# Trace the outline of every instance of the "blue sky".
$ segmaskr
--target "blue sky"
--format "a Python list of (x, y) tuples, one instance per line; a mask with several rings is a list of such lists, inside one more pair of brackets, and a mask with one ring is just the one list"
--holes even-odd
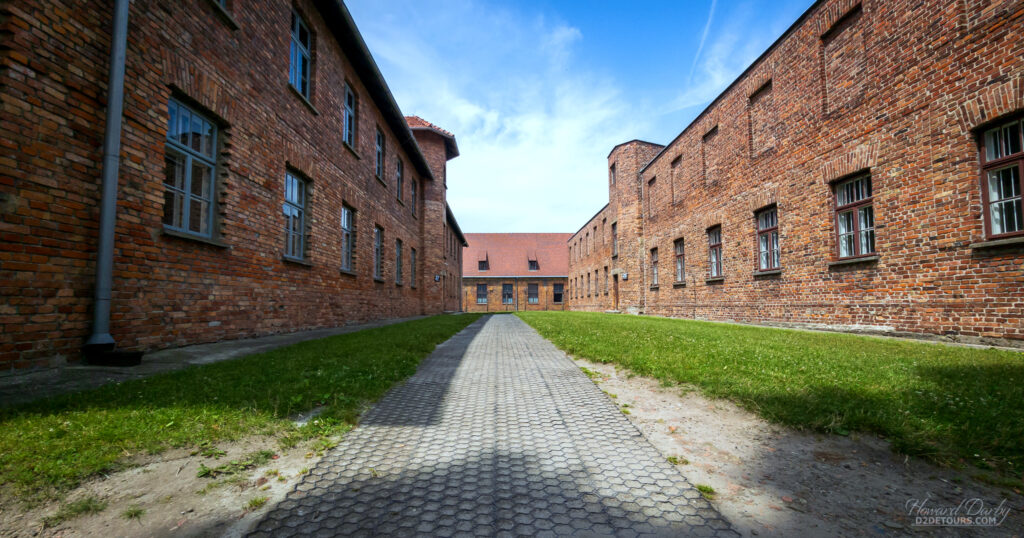
[(406, 115), (417, 115), (455, 133), (461, 153), (448, 167), (448, 200), (464, 232), (574, 232), (607, 202), (606, 158), (613, 145), (636, 138), (667, 144), (809, 7), (813, 0), (684, 0), (645, 3), (624, 1), (346, 0), (348, 6), (400, 107)]

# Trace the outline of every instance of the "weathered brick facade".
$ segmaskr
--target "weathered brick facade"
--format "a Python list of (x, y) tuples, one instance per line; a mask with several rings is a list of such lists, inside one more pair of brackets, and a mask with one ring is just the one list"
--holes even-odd
[[(332, 0), (229, 2), (226, 12), (212, 0), (175, 1), (135, 0), (130, 7), (124, 116), (117, 206), (111, 332), (121, 349), (146, 350), (458, 309), (461, 233), (446, 203), (444, 163), (451, 155), (427, 133), (412, 135), (341, 1)], [(100, 169), (110, 38), (112, 1), (0, 1), (0, 98), (2, 102), (0, 149), (0, 371), (76, 360), (90, 328), (97, 229)], [(164, 224), (168, 104), (172, 97), (214, 123), (217, 134), (212, 237), (203, 240), (167, 230)], [(285, 177), (290, 173), (308, 182), (303, 261), (283, 260)], [(289, 84), (289, 56), (294, 10), (311, 32), (309, 100)], [(343, 204), (356, 211), (352, 271), (342, 271), (341, 211)], [(354, 140), (350, 146), (342, 138), (346, 84), (355, 96)], [(374, 279), (374, 226), (382, 227), (382, 273)], [(375, 152), (378, 128), (385, 138), (384, 172), (376, 178)], [(396, 283), (396, 240), (402, 240), (402, 280)], [(397, 189), (397, 162), (403, 162), (402, 193)], [(410, 262), (416, 249), (415, 281)]]
[[(923, 3), (841, 0), (817, 1), (786, 33), (666, 147), (638, 159), (628, 152), (653, 147), (636, 141), (615, 149), (608, 159), (619, 177), (610, 190), (610, 204), (570, 239), (572, 291), (569, 296), (571, 309), (606, 310), (614, 307), (611, 294), (586, 297), (586, 274), (628, 271), (630, 280), (619, 283), (619, 310), (693, 318), (944, 336), (956, 340), (1021, 344), (1024, 339), (1024, 235), (995, 233), (986, 219), (986, 181), (980, 172), (982, 133), (1024, 113), (1024, 3), (1010, 0), (930, 0)], [(845, 180), (870, 177), (871, 193), (856, 199), (873, 207), (874, 239), (839, 239), (841, 224), (836, 205)], [(777, 212), (780, 263), (777, 269), (761, 270), (756, 212), (772, 208)], [(710, 278), (709, 230), (721, 229), (723, 279)], [(618, 221), (619, 256), (613, 258), (602, 226)], [(685, 277), (675, 281), (675, 241), (684, 241)], [(659, 285), (652, 284), (651, 248), (658, 252)], [(601, 239), (593, 249), (584, 246), (596, 225)], [(851, 224), (870, 231), (871, 220)]]

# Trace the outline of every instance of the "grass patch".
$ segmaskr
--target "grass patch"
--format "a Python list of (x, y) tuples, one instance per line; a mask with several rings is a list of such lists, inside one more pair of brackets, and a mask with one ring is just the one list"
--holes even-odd
[(121, 514), (121, 518), (128, 520), (141, 520), (146, 511), (145, 509), (137, 505), (133, 505), (125, 509)]
[(696, 484), (696, 488), (706, 500), (712, 500), (716, 497), (716, 492), (713, 487), (703, 484)]
[(244, 507), (245, 510), (252, 511), (256, 510), (260, 508), (266, 504), (269, 498), (266, 496), (259, 496), (249, 500)]
[(686, 465), (690, 463), (689, 460), (684, 457), (674, 456), (668, 456), (666, 459), (670, 464), (675, 465)]
[(674, 319), (575, 312), (519, 312), (519, 316), (566, 353), (596, 362), (618, 364), (637, 374), (667, 382), (696, 386), (709, 396), (730, 399), (772, 421), (802, 428), (841, 434), (853, 431), (877, 433), (889, 439), (896, 450), (953, 466), (965, 462), (1014, 477), (1019, 485), (1024, 462), (1024, 363), (1024, 354), (1011, 351), (960, 347), (838, 333), (810, 332)]
[(54, 527), (65, 521), (76, 518), (80, 516), (98, 513), (106, 509), (108, 503), (93, 496), (90, 496), (61, 506), (56, 513), (43, 519), (43, 527)]
[(238, 460), (233, 460), (221, 465), (211, 468), (200, 462), (197, 477), (201, 478), (205, 477), (216, 478), (223, 475), (231, 476), (260, 466), (270, 461), (273, 457), (275, 453), (265, 450), (248, 454)]
[[(453, 316), (439, 316), (305, 342), (248, 357), (189, 368), (144, 379), (51, 398), (11, 408), (0, 409), (0, 482), (5, 492), (28, 502), (57, 497), (90, 476), (115, 471), (129, 465), (133, 456), (157, 453), (170, 447), (198, 446), (203, 453), (217, 458), (216, 442), (256, 434), (294, 437), (298, 439), (336, 435), (351, 428), (364, 405), (382, 396), (392, 385), (414, 373), (419, 362), (441, 343), (480, 317), (466, 314)], [(287, 418), (323, 405), (323, 413), (304, 427), (296, 427)]]

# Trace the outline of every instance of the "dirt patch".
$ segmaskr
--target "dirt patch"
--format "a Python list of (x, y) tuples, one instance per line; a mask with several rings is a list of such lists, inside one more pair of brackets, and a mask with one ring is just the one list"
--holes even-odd
[[(90, 481), (72, 491), (59, 503), (49, 503), (26, 511), (13, 499), (0, 504), (0, 536), (76, 537), (81, 536), (241, 536), (294, 487), (304, 472), (312, 469), (320, 458), (312, 449), (310, 441), (284, 451), (279, 447), (277, 437), (253, 437), (242, 441), (218, 444), (215, 448), (225, 452), (219, 457), (205, 457), (191, 450), (175, 449), (138, 461), (137, 467)], [(201, 464), (212, 469), (260, 451), (271, 451), (275, 456), (257, 467), (230, 475), (221, 475), (215, 478), (198, 476)], [(72, 518), (46, 527), (43, 522), (57, 513), (60, 507), (91, 497), (107, 505), (101, 512)]]
[[(633, 376), (610, 365), (577, 360), (576, 364), (598, 374), (591, 376), (601, 389), (610, 394), (644, 435), (692, 483), (710, 486), (715, 490), (713, 503), (743, 536), (893, 536), (913, 534), (931, 536), (1024, 536), (1024, 498), (1019, 493), (983, 484), (972, 478), (973, 472), (944, 468), (894, 453), (886, 441), (871, 435), (844, 436), (805, 433), (771, 423), (725, 400), (711, 400), (694, 391), (686, 392), (677, 387), (664, 388), (655, 380)], [(953, 508), (973, 499), (980, 499), (989, 510), (1001, 506), (1009, 512), (1000, 526), (992, 528), (915, 527), (914, 514), (908, 513), (915, 500), (924, 502), (925, 509)]]

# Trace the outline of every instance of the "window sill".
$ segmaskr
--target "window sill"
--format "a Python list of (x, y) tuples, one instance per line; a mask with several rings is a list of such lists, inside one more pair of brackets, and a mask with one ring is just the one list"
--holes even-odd
[(858, 264), (864, 264), (877, 262), (880, 258), (879, 254), (878, 255), (867, 256), (855, 258), (851, 258), (834, 261), (828, 263), (828, 267), (833, 267)]
[(682, 288), (686, 286), (686, 283), (683, 281), (678, 281), (673, 283), (673, 288)]
[(347, 141), (343, 141), (343, 145), (357, 160), (361, 160), (362, 159), (358, 152)]
[(380, 176), (375, 175), (374, 177), (377, 181), (381, 185), (386, 188), (387, 188), (387, 184), (384, 179)]
[(306, 96), (305, 96), (290, 83), (288, 83), (288, 88), (315, 116), (319, 116), (319, 112), (309, 100)]
[(721, 277), (715, 277), (707, 278), (705, 279), (705, 283), (709, 284), (722, 283), (726, 280), (724, 276), (719, 276)]
[(396, 197), (396, 201), (402, 206), (404, 207), (405, 205), (404, 201), (400, 197)]
[(239, 30), (239, 25), (228, 11), (215, 0), (208, 0), (208, 3), (212, 5), (216, 13), (231, 30)]
[(311, 267), (314, 265), (307, 260), (291, 257), (286, 255), (282, 255), (282, 260), (285, 262), (306, 267)]
[(384, 279), (377, 277), (375, 277), (373, 278), (374, 282), (383, 284), (385, 281)]
[(754, 277), (778, 276), (782, 274), (782, 269), (774, 269), (772, 270), (761, 270), (752, 272)]
[(339, 269), (340, 274), (352, 277), (356, 277), (359, 275), (353, 271), (345, 269)]
[(1003, 247), (1024, 246), (1024, 237), (1012, 237), (1008, 238), (998, 239), (976, 243), (969, 245), (972, 250), (983, 249), (991, 249)]
[(650, 286), (650, 288), (651, 291), (656, 291), (660, 289), (660, 286), (658, 285), (654, 285)]
[(165, 227), (162, 231), (163, 235), (176, 238), (202, 243), (225, 249), (231, 249), (230, 245), (220, 240), (215, 238), (196, 235), (171, 229)]
[(395, 285), (397, 287), (403, 287), (403, 283), (399, 282), (396, 282)]

